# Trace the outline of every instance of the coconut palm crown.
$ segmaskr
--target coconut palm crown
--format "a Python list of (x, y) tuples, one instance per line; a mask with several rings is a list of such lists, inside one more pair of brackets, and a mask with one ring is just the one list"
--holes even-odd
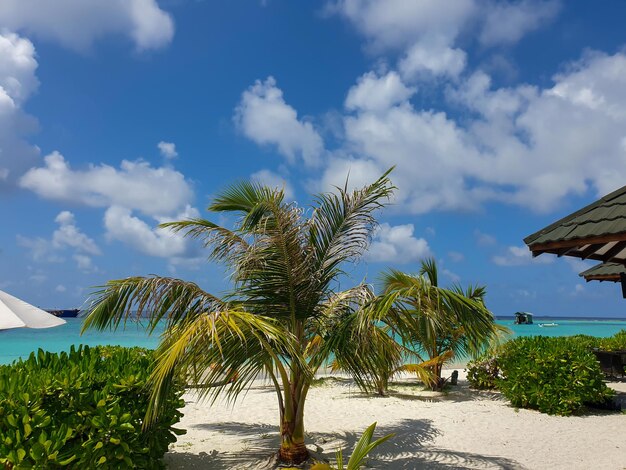
[[(248, 182), (242, 182), (229, 187), (215, 198), (208, 211), (237, 217), (233, 229), (225, 228), (203, 218), (165, 223), (160, 226), (201, 241), (214, 261), (224, 264), (231, 271), (233, 290), (220, 297), (209, 294), (193, 283), (165, 277), (136, 277), (110, 281), (96, 292), (83, 328), (116, 328), (132, 316), (147, 318), (149, 331), (153, 331), (161, 320), (166, 324), (151, 381), (153, 387), (152, 402), (145, 425), (159, 419), (159, 407), (173, 382), (179, 378), (210, 386), (199, 388), (200, 396), (212, 402), (222, 395), (233, 401), (259, 377), (266, 377), (274, 386), (279, 407), (281, 442), (278, 454), (281, 461), (299, 463), (309, 458), (304, 441), (304, 406), (313, 375), (334, 351), (363, 350), (363, 346), (345, 346), (351, 342), (367, 341), (367, 334), (356, 334), (345, 323), (353, 324), (373, 296), (370, 287), (362, 284), (341, 292), (336, 290), (346, 262), (358, 260), (367, 248), (377, 222), (373, 213), (387, 202), (394, 189), (388, 177), (390, 170), (373, 183), (351, 192), (346, 187), (316, 196), (311, 210), (306, 211), (285, 199), (283, 191)], [(353, 368), (357, 378), (373, 368), (371, 364), (360, 367), (354, 360)]]
[(391, 269), (381, 276), (383, 291), (376, 301), (379, 314), (389, 322), (409, 353), (409, 357), (418, 358), (418, 363), (405, 362), (398, 370), (414, 372), (434, 390), (439, 390), (445, 385), (441, 375), (443, 365), (457, 358), (472, 358), (484, 351), (486, 347), (497, 342), (509, 330), (495, 323), (494, 315), (486, 308), (484, 301), (486, 290), (484, 286), (470, 286), (465, 289), (456, 284), (449, 288), (440, 286), (437, 266), (434, 259), (427, 259), (422, 261), (419, 274), (410, 274)]

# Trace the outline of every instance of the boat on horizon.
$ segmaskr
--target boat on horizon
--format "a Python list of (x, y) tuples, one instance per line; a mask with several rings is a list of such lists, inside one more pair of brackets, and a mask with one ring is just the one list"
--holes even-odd
[(552, 322), (550, 323), (541, 323), (537, 325), (540, 327), (555, 327), (560, 326), (556, 323)]
[(522, 325), (527, 324), (525, 325), (533, 324), (533, 314), (529, 312), (517, 312), (513, 315), (515, 315), (514, 324), (518, 325)]
[(45, 311), (57, 317), (62, 318), (74, 318), (79, 316), (80, 310), (78, 309), (45, 309)]

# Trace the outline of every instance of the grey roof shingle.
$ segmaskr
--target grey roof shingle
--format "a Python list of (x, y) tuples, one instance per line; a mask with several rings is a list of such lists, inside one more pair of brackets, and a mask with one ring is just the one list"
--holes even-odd
[(525, 238), (524, 241), (535, 256), (545, 253), (552, 253), (560, 256), (564, 255), (596, 260), (626, 264), (626, 185), (593, 203), (569, 215)]
[(616, 282), (620, 280), (620, 273), (626, 273), (626, 266), (620, 263), (601, 263), (580, 273), (579, 275), (588, 281), (595, 280), (603, 280)]

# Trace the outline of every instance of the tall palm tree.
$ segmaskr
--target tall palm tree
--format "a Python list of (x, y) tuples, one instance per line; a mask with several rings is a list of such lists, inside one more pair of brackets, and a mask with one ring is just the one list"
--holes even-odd
[(390, 270), (382, 275), (383, 293), (377, 301), (379, 310), (384, 312), (393, 326), (394, 331), (401, 337), (404, 345), (420, 362), (413, 364), (405, 364), (399, 369), (415, 372), (434, 390), (442, 389), (444, 382), (441, 376), (443, 365), (459, 357), (473, 357), (498, 338), (506, 329), (496, 324), (493, 315), (485, 306), (484, 299), (486, 291), (484, 287), (471, 286), (464, 290), (458, 284), (449, 289), (440, 286), (437, 267), (434, 259), (428, 259), (422, 262), (421, 269), (417, 275), (404, 273), (396, 270)]
[[(163, 319), (166, 323), (152, 379), (152, 405), (146, 418), (147, 425), (158, 419), (159, 407), (173, 382), (182, 376), (189, 381), (213, 385), (199, 389), (201, 396), (213, 402), (221, 395), (233, 400), (258, 377), (266, 376), (274, 386), (279, 407), (281, 440), (279, 459), (296, 464), (309, 458), (305, 443), (304, 413), (307, 394), (314, 374), (335, 350), (347, 347), (345, 342), (367, 341), (367, 334), (352, 334), (345, 324), (361, 314), (363, 306), (371, 301), (371, 290), (363, 284), (341, 292), (336, 291), (344, 263), (358, 259), (367, 248), (376, 223), (373, 213), (387, 202), (394, 188), (388, 178), (389, 170), (373, 183), (357, 190), (337, 187), (337, 192), (317, 195), (311, 212), (285, 201), (283, 191), (248, 182), (233, 185), (218, 195), (207, 210), (237, 217), (232, 230), (203, 219), (164, 223), (160, 226), (201, 241), (210, 251), (210, 257), (230, 269), (233, 283), (232, 291), (220, 298), (204, 291), (194, 283), (163, 277), (139, 277), (110, 281), (97, 292), (83, 329), (117, 327), (130, 316), (147, 317), (150, 332)], [(367, 375), (367, 366), (359, 367), (355, 360), (354, 369)]]

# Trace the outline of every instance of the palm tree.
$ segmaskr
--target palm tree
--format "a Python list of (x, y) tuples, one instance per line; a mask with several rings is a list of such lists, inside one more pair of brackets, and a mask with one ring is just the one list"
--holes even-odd
[[(371, 290), (363, 284), (341, 292), (336, 291), (344, 263), (359, 259), (367, 248), (376, 223), (373, 213), (387, 202), (394, 189), (388, 178), (389, 170), (373, 183), (353, 192), (345, 188), (316, 196), (310, 216), (294, 203), (285, 202), (283, 191), (248, 182), (233, 185), (217, 196), (207, 210), (237, 217), (232, 230), (203, 219), (164, 223), (160, 225), (200, 241), (210, 250), (210, 258), (223, 264), (231, 271), (233, 289), (221, 298), (207, 293), (194, 283), (163, 277), (137, 277), (110, 281), (98, 291), (83, 328), (116, 328), (130, 316), (147, 317), (150, 332), (163, 319), (167, 324), (157, 352), (157, 360), (152, 378), (152, 404), (146, 418), (146, 426), (158, 419), (159, 408), (173, 382), (181, 377), (194, 383), (212, 385), (199, 389), (200, 396), (214, 402), (220, 395), (234, 401), (257, 377), (266, 376), (274, 386), (280, 412), (280, 461), (296, 463), (306, 460), (304, 417), (305, 402), (314, 374), (335, 350), (349, 348), (345, 342), (367, 341), (367, 334), (354, 334), (345, 324), (362, 314), (363, 306), (371, 301)], [(362, 375), (367, 374), (367, 366), (360, 368), (355, 360), (354, 369)]]
[(506, 329), (496, 324), (493, 315), (485, 306), (484, 299), (486, 291), (485, 287), (471, 286), (464, 290), (458, 284), (448, 289), (439, 286), (438, 271), (434, 259), (428, 259), (422, 262), (421, 268), (418, 275), (408, 274), (393, 269), (382, 275), (383, 293), (377, 301), (379, 313), (383, 312), (391, 322), (393, 330), (400, 336), (404, 345), (420, 362), (415, 364), (404, 364), (399, 370), (415, 372), (434, 390), (440, 390), (445, 382), (441, 376), (443, 365), (458, 357), (473, 357), (480, 353)]

